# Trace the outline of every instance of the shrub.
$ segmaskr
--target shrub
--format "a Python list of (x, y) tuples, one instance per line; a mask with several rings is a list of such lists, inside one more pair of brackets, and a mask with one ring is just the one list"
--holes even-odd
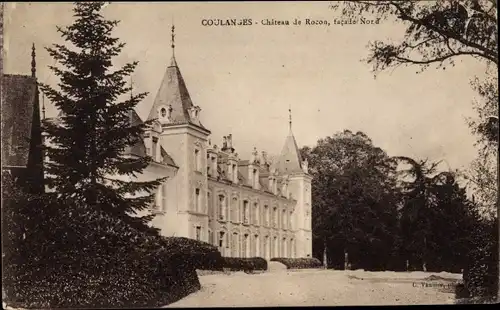
[(286, 269), (296, 269), (317, 268), (321, 268), (322, 264), (320, 260), (316, 258), (272, 258), (271, 261), (274, 261), (279, 262), (283, 264), (288, 268)]
[(203, 243), (185, 238), (164, 238), (139, 232), (119, 219), (103, 212), (80, 205), (70, 203), (60, 204), (44, 197), (29, 202), (3, 205), (10, 216), (5, 223), (9, 236), (8, 248), (4, 248), (4, 276), (5, 302), (10, 306), (26, 308), (72, 308), (155, 307), (171, 303), (199, 289), (200, 284), (194, 267), (214, 266), (220, 268), (222, 261), (219, 253), (214, 253), (214, 248)]
[(224, 263), (223, 267), (228, 269), (232, 271), (241, 271), (250, 272), (263, 270), (263, 271), (267, 270), (267, 261), (263, 258), (259, 257), (245, 258), (227, 257), (223, 257)]
[(483, 226), (479, 226), (474, 236), (474, 247), (469, 253), (468, 260), (463, 273), (464, 286), (463, 291), (459, 292), (456, 297), (461, 299), (464, 295), (470, 298), (474, 298), (485, 299), (495, 297), (497, 293), (498, 287), (498, 227), (495, 220), (488, 223)]
[(183, 261), (185, 265), (193, 269), (222, 271), (223, 269), (224, 261), (216, 246), (204, 242), (182, 237), (167, 237), (162, 239), (161, 245), (170, 253), (177, 253), (183, 257)]

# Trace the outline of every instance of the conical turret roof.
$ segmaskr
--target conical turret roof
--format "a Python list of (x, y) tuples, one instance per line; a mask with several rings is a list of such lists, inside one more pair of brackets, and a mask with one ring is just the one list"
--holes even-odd
[(303, 172), (302, 165), (302, 160), (297, 143), (293, 134), (291, 130), (290, 130), (289, 134), (286, 139), (280, 155), (276, 164), (276, 168), (277, 168), (280, 174), (284, 174), (301, 173)]
[(151, 110), (147, 119), (149, 120), (158, 118), (158, 112), (161, 107), (171, 107), (171, 124), (185, 124), (190, 123), (198, 126), (204, 128), (197, 118), (195, 119), (190, 116), (189, 110), (194, 107), (184, 80), (176, 61), (175, 57), (173, 56), (169, 65), (166, 70), (162, 81), (153, 103)]

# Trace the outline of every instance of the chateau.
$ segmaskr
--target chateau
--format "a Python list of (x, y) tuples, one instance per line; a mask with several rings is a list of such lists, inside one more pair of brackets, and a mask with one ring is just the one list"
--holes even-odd
[[(262, 257), (268, 259), (275, 257), (312, 257), (311, 204), (311, 177), (308, 173), (308, 162), (302, 160), (291, 126), (280, 155), (273, 160), (263, 151), (259, 154), (255, 148), (250, 159), (240, 159), (234, 147), (231, 133), (224, 137), (221, 146), (211, 143), (210, 130), (200, 122), (200, 106), (193, 104), (173, 52), (147, 119), (153, 121), (145, 133), (143, 141), (124, 151), (130, 156), (149, 156), (154, 160), (136, 179), (140, 181), (167, 178), (157, 190), (155, 202), (151, 209), (155, 216), (151, 224), (158, 228), (163, 236), (180, 236), (204, 241), (217, 246), (223, 256), (238, 257)], [(143, 122), (135, 111), (130, 116), (131, 125)], [(172, 26), (172, 48), (174, 51), (173, 30)], [(131, 178), (123, 175), (116, 178)]]
[[(158, 227), (164, 236), (181, 236), (205, 241), (217, 246), (223, 256), (240, 257), (308, 257), (312, 257), (311, 208), (311, 177), (308, 173), (307, 161), (302, 160), (290, 126), (290, 131), (280, 155), (272, 163), (265, 152), (258, 153), (255, 148), (250, 159), (240, 159), (234, 148), (231, 134), (224, 137), (221, 147), (210, 142), (210, 129), (200, 122), (201, 107), (193, 103), (173, 53), (147, 119), (155, 121), (145, 133), (144, 142), (128, 150), (129, 154), (140, 156), (149, 155), (154, 159), (141, 178), (169, 177), (157, 191), (152, 225)], [(142, 121), (135, 112), (130, 118), (133, 123)]]

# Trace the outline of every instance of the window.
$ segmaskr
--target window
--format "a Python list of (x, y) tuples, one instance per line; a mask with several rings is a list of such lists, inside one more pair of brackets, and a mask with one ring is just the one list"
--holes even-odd
[(214, 236), (213, 231), (209, 229), (208, 231), (209, 239), (209, 243), (213, 245), (214, 243)]
[(288, 223), (286, 210), (282, 210), (282, 226), (283, 226), (282, 228), (286, 229), (287, 227), (287, 223)]
[(248, 216), (248, 201), (245, 200), (243, 203), (243, 223), (248, 224), (249, 221)]
[(288, 221), (289, 229), (293, 229), (292, 221), (293, 213), (291, 210), (289, 214)]
[(226, 167), (227, 177), (228, 180), (232, 180), (232, 166), (228, 164)]
[(162, 195), (162, 187), (161, 185), (157, 188), (156, 192), (155, 203), (155, 208), (156, 210), (160, 210), (163, 208), (161, 207), (162, 205), (163, 200)]
[(208, 215), (211, 219), (213, 216), (213, 204), (211, 196), (211, 193), (209, 192), (207, 193), (208, 207)]
[(278, 215), (277, 213), (277, 209), (275, 206), (273, 209), (272, 219), (273, 223), (273, 227), (277, 227), (278, 222), (277, 215)]
[(236, 197), (233, 197), (232, 202), (231, 211), (232, 217), (232, 221), (234, 222), (238, 222), (238, 215), (239, 211), (238, 200)]
[(244, 235), (243, 250), (243, 257), (248, 257), (249, 255), (248, 256), (249, 246), (249, 235), (247, 234)]
[(233, 182), (236, 183), (237, 183), (238, 179), (238, 175), (236, 165), (231, 166), (234, 168), (232, 168), (233, 172)]
[(269, 226), (269, 209), (268, 205), (265, 205), (264, 208), (264, 222), (265, 226)]
[(195, 167), (196, 171), (200, 171), (200, 151), (197, 149), (196, 148), (194, 153), (195, 159)]
[(256, 235), (254, 237), (254, 249), (253, 253), (255, 257), (259, 257), (260, 255), (260, 242), (259, 237), (260, 236)]
[(157, 149), (158, 139), (154, 137), (152, 139), (152, 153), (150, 155), (154, 161), (157, 161)]
[(239, 239), (238, 233), (234, 232), (231, 246), (232, 244), (232, 257), (238, 257), (239, 249), (238, 245), (239, 243), (238, 237)]
[(195, 190), (195, 211), (198, 212), (200, 211), (200, 198), (201, 198), (200, 194), (200, 190), (201, 189), (197, 188)]
[(259, 225), (259, 216), (258, 203), (254, 203), (254, 209), (253, 220), (255, 225)]
[(269, 254), (270, 250), (269, 252), (270, 247), (269, 240), (269, 236), (265, 236), (264, 241), (264, 258), (269, 258)]
[(201, 239), (201, 228), (200, 226), (196, 226), (196, 240), (200, 241)]
[(166, 185), (165, 183), (161, 185), (162, 191), (162, 200), (163, 198), (162, 205), (162, 211), (166, 211), (167, 209), (167, 183)]
[(220, 233), (219, 231), (219, 242), (218, 246), (221, 248), (225, 247), (224, 246), (224, 243), (225, 233), (221, 231)]
[(225, 203), (225, 196), (223, 195), (219, 195), (219, 219), (221, 220), (225, 220), (226, 216)]
[(208, 154), (207, 152), (207, 162), (206, 160), (207, 166), (207, 175), (210, 176), (212, 175), (212, 161), (211, 161), (213, 157)]
[(255, 168), (253, 171), (253, 181), (252, 179), (253, 185), (252, 183), (253, 187), (257, 187), (258, 182), (257, 177), (257, 171)]
[(161, 111), (161, 116), (164, 117), (166, 116), (167, 112), (165, 108), (162, 108)]

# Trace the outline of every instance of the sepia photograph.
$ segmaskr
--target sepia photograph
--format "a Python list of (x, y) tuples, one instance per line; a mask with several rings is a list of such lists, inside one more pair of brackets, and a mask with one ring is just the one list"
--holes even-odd
[(4, 309), (87, 309), (221, 307), (358, 306), (490, 304), (499, 301), (499, 197), (498, 42), (497, 1), (488, 0), (382, 1), (144, 2), (1, 2), (0, 26), (2, 303)]

